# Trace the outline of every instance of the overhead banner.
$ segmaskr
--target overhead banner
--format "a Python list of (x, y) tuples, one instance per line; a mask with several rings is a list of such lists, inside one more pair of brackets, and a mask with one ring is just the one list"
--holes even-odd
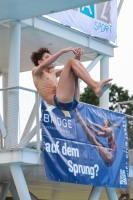
[(129, 172), (128, 159), (128, 142), (127, 125), (126, 116), (123, 114), (104, 109), (83, 103), (79, 103), (79, 104), (76, 110), (70, 112), (61, 110), (42, 101), (41, 112), (42, 110), (42, 139), (44, 162), (45, 170), (47, 179), (49, 180), (72, 183), (107, 187), (126, 188), (128, 187), (128, 176)]
[(116, 38), (117, 20), (117, 0), (112, 0), (107, 2), (90, 5), (78, 8), (47, 15), (51, 18), (56, 20), (64, 25), (67, 25), (80, 31), (86, 34), (100, 38), (106, 39), (106, 40), (110, 41), (115, 42)]

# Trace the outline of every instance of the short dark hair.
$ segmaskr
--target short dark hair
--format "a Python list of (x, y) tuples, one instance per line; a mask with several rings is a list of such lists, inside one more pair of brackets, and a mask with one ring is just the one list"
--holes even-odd
[(49, 52), (48, 48), (43, 47), (39, 48), (36, 52), (32, 52), (31, 57), (30, 58), (32, 62), (33, 62), (35, 66), (38, 66), (38, 60), (41, 60), (44, 54), (45, 53), (46, 53), (50, 54), (50, 50)]

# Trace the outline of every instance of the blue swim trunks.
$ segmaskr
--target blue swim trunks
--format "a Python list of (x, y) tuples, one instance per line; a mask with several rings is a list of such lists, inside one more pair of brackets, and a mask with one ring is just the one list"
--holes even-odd
[(77, 106), (78, 105), (78, 101), (74, 98), (72, 102), (68, 103), (61, 103), (57, 98), (55, 94), (54, 96), (54, 102), (57, 108), (62, 109), (60, 110), (70, 111), (74, 110)]

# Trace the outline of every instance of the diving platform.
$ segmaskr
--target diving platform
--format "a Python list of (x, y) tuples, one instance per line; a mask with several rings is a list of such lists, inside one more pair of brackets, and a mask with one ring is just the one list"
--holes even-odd
[[(69, 27), (50, 20), (42, 15), (48, 14), (91, 4), (106, 2), (103, 0), (81, 0), (66, 1), (66, 2), (58, 0), (54, 1), (50, 0), (46, 1), (42, 0), (38, 1), (32, 0), (27, 1), (25, 0), (6, 0), (4, 1), (0, 0), (0, 74), (2, 77), (2, 89), (0, 89), (0, 175), (0, 199), (4, 200), (8, 197), (12, 197), (16, 200), (58, 200), (69, 200), (67, 199), (76, 200), (87, 199), (92, 200), (92, 194), (94, 190), (99, 196), (95, 196), (95, 200), (105, 200), (108, 198), (111, 200), (122, 199), (126, 196), (127, 197), (133, 198), (133, 151), (129, 150), (129, 186), (128, 190), (124, 189), (108, 188), (103, 188), (84, 185), (64, 183), (60, 182), (48, 181), (44, 169), (44, 163), (41, 149), (40, 126), (40, 98), (37, 91), (31, 90), (27, 88), (23, 88), (19, 86), (19, 73), (32, 70), (33, 66), (30, 60), (30, 56), (32, 52), (42, 46), (48, 47), (51, 51), (53, 53), (68, 46), (79, 47), (84, 48), (84, 54), (82, 57), (81, 61), (89, 61), (91, 62), (87, 69), (89, 71), (100, 61), (100, 79), (102, 79), (109, 76), (109, 58), (114, 56), (114, 49), (117, 45), (105, 40), (85, 34)], [(107, 91), (106, 93), (100, 100), (100, 106), (108, 110), (109, 95)], [(57, 60), (56, 65), (59, 66), (65, 63), (66, 60), (72, 56), (71, 54), (65, 54)], [(27, 146), (33, 141), (36, 141), (36, 145), (32, 147)], [(111, 194), (116, 194), (114, 199)]]
[[(5, 0), (4, 2), (1, 0), (0, 1), (0, 22), (21, 21), (19, 20), (22, 20), (32, 18), (39, 16), (61, 11), (79, 7), (82, 6), (99, 3), (105, 2), (105, 1), (105, 0), (83, 0), (64, 1), (58, 0), (54, 1), (50, 0), (40, 0), (39, 2), (35, 0), (29, 0), (28, 2), (25, 0), (18, 0), (20, 1), (14, 0)], [(106, 0), (106, 1), (109, 1), (111, 0)]]
[[(31, 71), (33, 67), (33, 65), (30, 60), (31, 53), (37, 49), (41, 46), (44, 46), (50, 49), (51, 53), (53, 53), (62, 49), (69, 46), (76, 47), (80, 47), (84, 49), (84, 54), (81, 58), (81, 62), (89, 61), (93, 61), (94, 59), (98, 59), (97, 62), (101, 60), (97, 58), (100, 55), (104, 56), (113, 57), (114, 55), (114, 49), (118, 46), (115, 44), (113, 44), (98, 38), (90, 36), (81, 32), (58, 23), (51, 20), (42, 16), (40, 16), (33, 19), (32, 18), (18, 22), (11, 23), (14, 28), (15, 24), (21, 29), (21, 44), (20, 49), (21, 53), (20, 60), (20, 72)], [(1, 51), (0, 58), (0, 73), (8, 73), (9, 57), (10, 53), (9, 49), (10, 43), (10, 32), (11, 30), (9, 22), (4, 22), (0, 24), (0, 53)], [(59, 59), (55, 62), (56, 66), (60, 66), (64, 64), (68, 59), (73, 57), (72, 53), (67, 53), (58, 58)]]

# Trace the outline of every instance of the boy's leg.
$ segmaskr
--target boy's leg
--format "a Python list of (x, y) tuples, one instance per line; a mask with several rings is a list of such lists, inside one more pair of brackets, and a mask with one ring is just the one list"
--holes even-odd
[(76, 60), (79, 65), (83, 68), (86, 73), (90, 76), (89, 72), (88, 72), (82, 63), (78, 60)]
[(78, 102), (80, 99), (80, 89), (79, 80), (76, 76), (75, 81), (75, 86), (74, 99), (75, 97)]
[(75, 92), (75, 81), (77, 77), (75, 75), (72, 69), (71, 64), (67, 62), (64, 67), (60, 76), (59, 82), (58, 83), (56, 92), (56, 96), (60, 102), (65, 103), (67, 103), (72, 102)]
[[(103, 93), (108, 89), (111, 87), (111, 83), (106, 83), (103, 87), (102, 91)], [(80, 66), (84, 69), (87, 74), (91, 77), (89, 73), (84, 66), (79, 60), (76, 60)]]
[(103, 80), (99, 82), (96, 81), (92, 79), (90, 75), (86, 71), (77, 61), (73, 59), (69, 59), (66, 63), (60, 77), (59, 82), (57, 87), (57, 91), (56, 94), (58, 99), (63, 103), (67, 103), (72, 101), (75, 91), (75, 78), (77, 77), (81, 79), (93, 90), (97, 97), (98, 97), (102, 96), (103, 92), (107, 89), (106, 88), (108, 89), (108, 86), (105, 85), (112, 80), (108, 78)]

